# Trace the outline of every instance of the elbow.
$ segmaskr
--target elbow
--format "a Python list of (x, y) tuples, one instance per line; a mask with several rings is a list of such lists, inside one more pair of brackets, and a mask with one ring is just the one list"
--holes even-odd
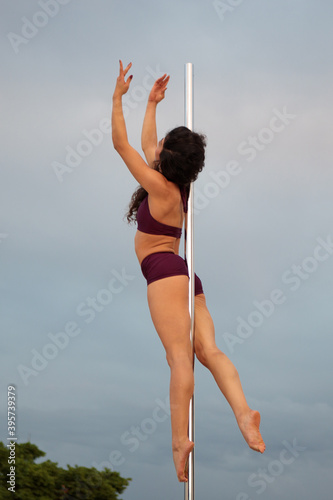
[(154, 149), (155, 151), (155, 146), (152, 144), (150, 144), (150, 145), (145, 142), (141, 144), (141, 146), (142, 150), (145, 155), (150, 152), (150, 151)]
[(112, 141), (114, 149), (115, 149), (118, 153), (121, 148), (121, 141), (115, 137), (113, 135), (112, 137)]
[(112, 143), (113, 141), (113, 146), (115, 150), (121, 157), (123, 152), (125, 150), (128, 145), (129, 144), (125, 141), (114, 140), (113, 138)]

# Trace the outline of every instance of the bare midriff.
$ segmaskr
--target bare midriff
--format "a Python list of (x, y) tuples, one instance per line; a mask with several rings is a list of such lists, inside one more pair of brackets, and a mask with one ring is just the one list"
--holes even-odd
[(180, 238), (176, 238), (168, 236), (149, 234), (137, 230), (135, 237), (135, 251), (140, 264), (140, 266), (145, 257), (151, 254), (161, 252), (168, 252), (178, 254), (179, 250)]

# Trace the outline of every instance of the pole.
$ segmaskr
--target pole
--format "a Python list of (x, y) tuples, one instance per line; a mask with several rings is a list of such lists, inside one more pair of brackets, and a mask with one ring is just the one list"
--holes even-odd
[[(190, 338), (193, 350), (194, 336), (194, 246), (193, 242), (194, 230), (193, 211), (194, 213), (193, 192), (193, 183), (191, 183), (188, 204), (188, 209), (186, 225), (185, 252), (190, 277), (189, 284), (189, 309), (191, 320)], [(186, 63), (185, 68), (185, 126), (191, 130), (193, 130), (193, 65), (192, 63)], [(185, 485), (184, 495), (186, 500), (194, 500), (194, 449), (189, 456), (188, 467), (188, 481)], [(194, 392), (190, 402), (189, 413), (189, 439), (194, 442), (194, 422), (195, 418), (194, 397)], [(194, 369), (194, 353), (193, 355), (193, 371)]]

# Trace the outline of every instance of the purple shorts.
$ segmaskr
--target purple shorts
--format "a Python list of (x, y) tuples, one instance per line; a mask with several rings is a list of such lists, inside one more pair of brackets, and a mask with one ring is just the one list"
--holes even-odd
[[(147, 281), (147, 285), (155, 281), (168, 277), (182, 275), (189, 276), (187, 264), (183, 258), (176, 254), (168, 252), (159, 252), (151, 254), (144, 258), (141, 264), (141, 268), (143, 275)], [(202, 294), (204, 293), (200, 278), (195, 273), (195, 295)]]

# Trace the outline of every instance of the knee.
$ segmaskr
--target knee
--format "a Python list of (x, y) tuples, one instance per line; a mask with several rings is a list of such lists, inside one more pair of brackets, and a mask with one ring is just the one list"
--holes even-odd
[(175, 350), (171, 350), (166, 353), (166, 359), (168, 364), (171, 369), (174, 368), (181, 367), (185, 368), (187, 367), (192, 369), (193, 365), (193, 358), (191, 349), (173, 349)]
[(223, 353), (216, 347), (218, 346), (213, 346), (209, 347), (199, 343), (198, 343), (196, 344), (195, 345), (195, 353), (198, 360), (203, 365), (208, 368), (213, 357), (218, 356), (216, 355), (223, 356)]

